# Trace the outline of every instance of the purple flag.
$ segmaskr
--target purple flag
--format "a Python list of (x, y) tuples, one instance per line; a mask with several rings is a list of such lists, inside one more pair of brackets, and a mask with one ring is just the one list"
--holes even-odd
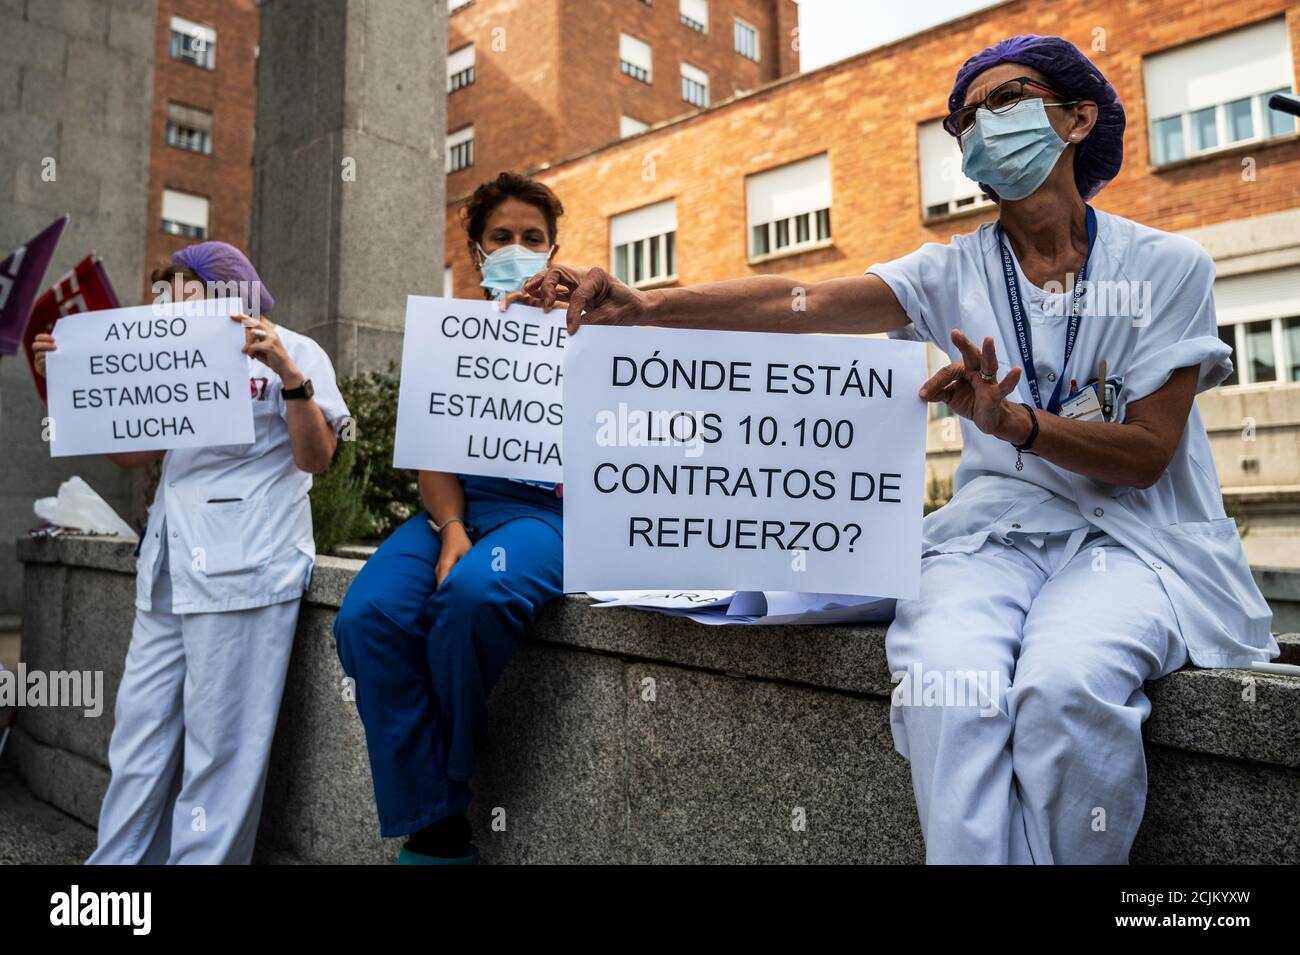
[(24, 245), (20, 247), (0, 264), (0, 354), (14, 354), (20, 344), (34, 302), (40, 290), (46, 271), (69, 217), (65, 214)]

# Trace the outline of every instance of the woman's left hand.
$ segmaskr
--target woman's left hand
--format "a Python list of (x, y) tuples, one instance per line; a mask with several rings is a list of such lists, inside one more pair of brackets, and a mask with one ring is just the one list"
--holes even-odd
[(289, 355), (273, 323), (264, 317), (252, 318), (248, 316), (236, 314), (231, 316), (232, 320), (241, 322), (244, 326), (246, 343), (241, 351), (265, 364), (280, 377), (286, 388), (294, 388), (302, 384), (303, 376)]
[(922, 385), (918, 396), (929, 402), (944, 402), (957, 414), (972, 421), (982, 432), (1001, 437), (1015, 424), (1014, 412), (1016, 407), (1005, 398), (1016, 388), (1022, 372), (1021, 367), (1015, 367), (999, 382), (997, 378), (998, 365), (992, 337), (985, 337), (982, 352), (958, 330), (954, 330), (951, 337), (964, 359), (948, 365), (938, 371)]

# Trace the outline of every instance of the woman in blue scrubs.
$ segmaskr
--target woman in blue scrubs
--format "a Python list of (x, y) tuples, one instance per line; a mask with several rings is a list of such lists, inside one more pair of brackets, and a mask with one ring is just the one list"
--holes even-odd
[[(409, 836), (397, 859), (399, 864), (473, 864), (478, 860), (466, 814), (475, 764), (474, 735), (486, 716), (487, 698), (524, 631), (542, 607), (562, 593), (562, 486), (423, 470), (418, 484), (426, 510), (400, 526), (365, 564), (344, 599), (334, 629), (343, 670), (355, 681), (357, 706), (366, 731), (381, 833), (385, 837)], [(548, 186), (523, 176), (506, 172), (479, 186), (460, 214), (486, 297), (502, 298), (547, 265), (555, 250), (561, 203)]]

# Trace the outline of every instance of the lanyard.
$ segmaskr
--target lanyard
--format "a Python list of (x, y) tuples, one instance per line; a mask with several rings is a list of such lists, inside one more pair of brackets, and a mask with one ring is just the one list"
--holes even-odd
[[(1032, 353), (1031, 332), (1022, 312), (1021, 298), (1012, 257), (1005, 239), (1000, 221), (996, 227), (1002, 257), (1004, 276), (1017, 344), (1020, 351), (1025, 378), (1036, 406), (1043, 409)], [(1060, 406), (1061, 389), (1066, 379), (1065, 371), (1074, 346), (1080, 321), (1080, 304), (1083, 293), (1087, 267), (1096, 236), (1096, 216), (1092, 206), (1086, 206), (1088, 248), (1084, 261), (1077, 274), (1072, 299), (1071, 313), (1066, 335), (1064, 355), (1055, 388), (1045, 410), (1055, 414)]]

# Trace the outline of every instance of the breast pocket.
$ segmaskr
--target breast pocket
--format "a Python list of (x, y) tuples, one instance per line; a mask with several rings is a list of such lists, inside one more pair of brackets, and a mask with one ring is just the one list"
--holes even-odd
[(192, 533), (190, 542), (193, 568), (197, 573), (211, 577), (242, 574), (258, 574), (266, 569), (273, 554), (268, 505), (264, 501), (230, 498), (214, 494), (201, 502), (191, 519)]

